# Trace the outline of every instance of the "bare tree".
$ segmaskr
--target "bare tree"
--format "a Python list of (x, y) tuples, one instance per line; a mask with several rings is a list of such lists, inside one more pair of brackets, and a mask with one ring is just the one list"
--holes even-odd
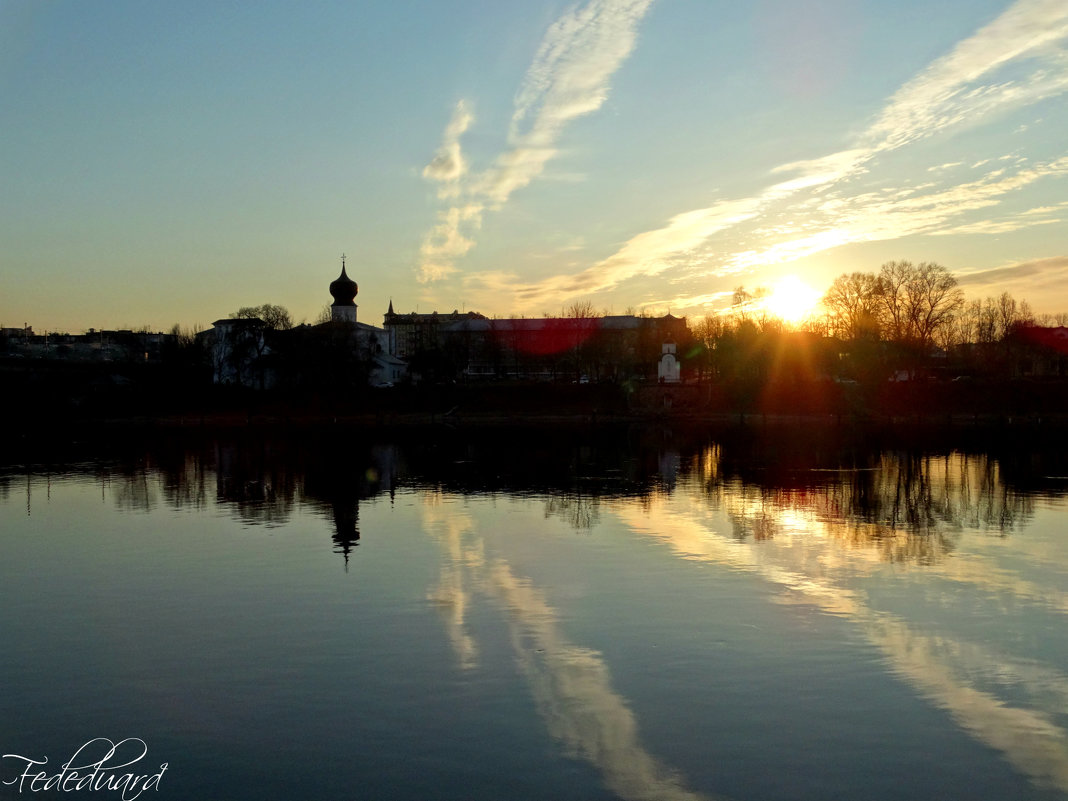
[(955, 279), (944, 266), (927, 262), (915, 265), (905, 260), (883, 264), (878, 278), (878, 308), (886, 335), (892, 341), (913, 347), (922, 352), (929, 348), (941, 330), (952, 323), (954, 316), (963, 307), (964, 297)]
[(979, 344), (991, 344), (1003, 341), (1007, 337), (1020, 325), (1034, 324), (1035, 318), (1027, 301), (1016, 301), (1007, 291), (996, 297), (988, 297), (984, 300), (973, 300), (962, 306), (951, 325), (947, 327), (943, 337), (952, 344), (974, 343)]
[(842, 339), (853, 340), (865, 337), (877, 339), (879, 335), (879, 282), (876, 276), (870, 273), (854, 272), (850, 274), (843, 274), (834, 281), (821, 301), (827, 310), (828, 322), (831, 332)]
[(697, 342), (701, 347), (702, 357), (699, 362), (701, 372), (713, 373), (715, 369), (714, 356), (719, 340), (723, 338), (727, 330), (725, 317), (718, 314), (707, 314), (693, 326), (693, 334)]
[(995, 301), (998, 329), (998, 340), (1003, 339), (1009, 336), (1019, 325), (1033, 324), (1034, 316), (1029, 305), (1026, 300), (1018, 302), (1007, 292), (1003, 292)]
[(752, 310), (753, 296), (742, 284), (734, 288), (730, 309), (731, 315), (735, 318), (735, 322), (739, 323), (748, 319)]
[(908, 286), (914, 266), (909, 262), (901, 261), (899, 262), (889, 262), (882, 265), (877, 281), (878, 312), (886, 334), (889, 339), (895, 342), (905, 341), (909, 331), (910, 308)]
[(272, 330), (287, 330), (293, 327), (293, 322), (289, 311), (281, 305), (263, 304), (264, 305), (242, 307), (231, 315), (235, 319), (258, 319), (263, 321), (265, 328)]
[(333, 313), (331, 304), (324, 304), (316, 318), (313, 324), (318, 325), (328, 323), (333, 319)]
[(730, 310), (736, 326), (750, 320), (762, 330), (773, 330), (781, 327), (781, 322), (774, 319), (763, 301), (769, 294), (767, 287), (757, 287), (753, 292), (749, 292), (743, 285), (734, 288)]
[(1049, 327), (1064, 326), (1068, 326), (1068, 312), (1061, 312), (1056, 314), (1050, 313), (1043, 313), (1038, 315), (1033, 319), (1036, 325)]
[(570, 354), (577, 381), (583, 375), (595, 378), (603, 355), (603, 348), (599, 347), (594, 336), (599, 326), (598, 320), (601, 316), (592, 302), (588, 299), (574, 302), (563, 312), (568, 333)]
[(180, 347), (188, 347), (194, 344), (196, 340), (196, 332), (199, 326), (195, 326), (192, 328), (184, 328), (175, 322), (168, 333), (172, 337), (175, 344)]
[(586, 300), (576, 301), (567, 307), (564, 313), (564, 317), (575, 319), (585, 319), (594, 318), (599, 316), (593, 303), (588, 299)]
[(940, 346), (947, 349), (964, 344), (978, 342), (977, 335), (982, 324), (982, 317), (983, 309), (981, 301), (973, 300), (964, 304), (954, 317), (951, 323), (943, 328), (937, 341)]

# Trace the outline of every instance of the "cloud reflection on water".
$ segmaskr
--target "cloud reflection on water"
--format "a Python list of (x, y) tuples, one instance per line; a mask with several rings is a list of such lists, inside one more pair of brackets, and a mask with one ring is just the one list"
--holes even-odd
[(453, 509), (443, 509), (440, 493), (425, 493), (422, 506), (424, 530), (440, 544), (442, 557), (441, 580), (428, 596), (440, 606), (448, 637), (462, 668), (475, 668), (478, 648), (465, 623), (465, 614), (476, 592), (493, 600), (503, 610), (517, 661), (551, 737), (561, 745), (567, 755), (587, 761), (600, 771), (609, 790), (629, 801), (696, 801), (711, 797), (686, 789), (682, 778), (646, 750), (640, 742), (637, 722), (625, 699), (612, 687), (611, 673), (601, 653), (568, 641), (560, 625), (558, 612), (530, 580), (517, 576), (506, 560), (496, 557), (487, 560), (485, 545), (472, 516)]
[[(857, 580), (885, 571), (888, 561), (898, 565), (893, 579), (908, 582), (910, 570), (923, 571), (925, 583), (938, 577), (979, 596), (1003, 596), (1059, 614), (1068, 613), (1068, 593), (1036, 583), (978, 553), (960, 553), (953, 545), (962, 518), (981, 519), (998, 528), (1017, 524), (1032, 513), (1030, 499), (1015, 498), (991, 472), (995, 466), (955, 454), (927, 459), (909, 480), (899, 464), (883, 465), (872, 475), (862, 504), (846, 484), (792, 491), (771, 491), (721, 479), (716, 451), (699, 456), (694, 480), (673, 494), (661, 493), (642, 506), (625, 502), (612, 503), (612, 512), (634, 532), (664, 543), (680, 556), (752, 574), (781, 589), (784, 602), (810, 604), (820, 611), (849, 619), (885, 656), (890, 667), (924, 697), (948, 712), (960, 727), (977, 740), (1001, 752), (1018, 769), (1040, 785), (1068, 791), (1068, 733), (1047, 710), (1064, 709), (1068, 696), (1068, 676), (1055, 668), (970, 643), (948, 631), (928, 635), (899, 615), (877, 610)], [(1023, 706), (998, 689), (1025, 693), (1032, 705)], [(732, 533), (725, 533), (723, 517)]]

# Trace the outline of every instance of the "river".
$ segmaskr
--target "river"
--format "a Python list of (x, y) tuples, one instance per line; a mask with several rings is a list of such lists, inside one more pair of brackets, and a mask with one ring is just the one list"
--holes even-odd
[[(22, 454), (0, 470), (0, 764), (0, 799), (59, 794), (121, 798), (105, 781), (131, 772), (124, 796), (183, 799), (644, 799), (1068, 799), (1068, 458), (1049, 437), (975, 433), (946, 438), (766, 427), (685, 433), (659, 428), (374, 431), (175, 431), (106, 437)], [(105, 787), (79, 790), (70, 770), (95, 765)]]

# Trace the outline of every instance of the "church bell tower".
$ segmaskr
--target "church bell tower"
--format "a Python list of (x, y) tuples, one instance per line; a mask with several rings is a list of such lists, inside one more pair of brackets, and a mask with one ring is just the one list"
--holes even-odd
[(345, 268), (345, 256), (342, 254), (342, 270), (340, 276), (330, 284), (329, 291), (334, 300), (331, 306), (331, 321), (336, 322), (347, 322), (355, 324), (357, 320), (357, 305), (354, 300), (358, 292), (357, 283), (348, 277)]

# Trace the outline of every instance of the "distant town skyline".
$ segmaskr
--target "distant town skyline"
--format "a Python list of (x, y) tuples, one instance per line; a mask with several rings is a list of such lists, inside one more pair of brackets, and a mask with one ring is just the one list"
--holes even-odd
[(0, 5), (0, 187), (0, 325), (45, 330), (209, 325), (245, 305), (283, 304), (297, 322), (318, 317), (345, 252), (361, 321), (378, 325), (391, 300), (397, 312), (466, 309), (499, 316), (558, 314), (577, 301), (617, 314), (632, 310), (697, 317), (726, 306), (735, 287), (767, 287), (780, 298), (817, 298), (841, 272), (876, 272), (886, 260), (934, 261), (951, 270), (970, 299), (1010, 292), (1039, 313), (1068, 311), (1068, 4), (1061, 0), (896, 0), (756, 0), (745, 5), (708, 0), (587, 0), (576, 3), (397, 2), (230, 5), (194, 1), (90, 4), (17, 0)]

